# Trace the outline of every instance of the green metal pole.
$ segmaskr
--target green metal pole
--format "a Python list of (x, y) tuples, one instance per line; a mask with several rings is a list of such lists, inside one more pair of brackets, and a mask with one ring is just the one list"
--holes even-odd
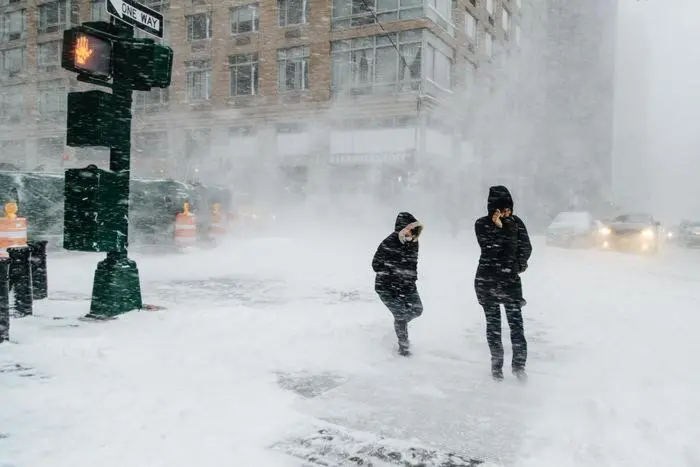
[[(121, 223), (124, 227), (124, 231), (119, 233), (124, 243), (117, 246), (116, 251), (108, 252), (106, 259), (98, 264), (94, 280), (90, 316), (101, 318), (111, 317), (126, 312), (143, 308), (139, 275), (136, 263), (128, 258), (128, 222), (130, 198), (130, 168), (132, 91), (126, 81), (115, 75), (112, 86), (114, 124), (111, 129), (110, 170), (116, 174), (116, 186), (113, 187), (115, 202), (110, 215), (126, 221)], [(124, 26), (124, 38), (133, 37), (133, 28)]]

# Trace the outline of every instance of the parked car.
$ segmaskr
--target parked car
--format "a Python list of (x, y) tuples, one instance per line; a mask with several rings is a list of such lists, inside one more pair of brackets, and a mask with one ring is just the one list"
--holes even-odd
[(582, 247), (589, 248), (595, 246), (596, 242), (596, 234), (598, 230), (595, 219), (589, 212), (562, 212), (556, 216), (551, 225), (548, 227), (546, 235), (546, 244), (550, 246), (573, 247)]
[(695, 247), (700, 247), (700, 221), (683, 221), (680, 226), (678, 233), (677, 243), (680, 246), (688, 248)]
[(621, 215), (605, 222), (599, 233), (600, 248), (611, 250), (630, 251), (655, 254), (658, 250), (661, 242), (660, 233), (660, 223), (651, 215), (643, 213), (634, 213)]

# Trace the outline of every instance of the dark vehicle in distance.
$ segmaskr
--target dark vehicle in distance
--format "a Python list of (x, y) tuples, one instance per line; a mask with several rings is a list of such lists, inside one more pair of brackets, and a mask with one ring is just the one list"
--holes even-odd
[(687, 248), (700, 247), (700, 221), (683, 221), (678, 231), (678, 236), (676, 240), (678, 245)]
[(654, 217), (648, 214), (638, 213), (620, 215), (610, 220), (604, 221), (599, 233), (599, 237), (600, 247), (607, 250), (630, 251), (653, 254), (657, 252), (661, 241), (660, 236), (660, 223), (654, 219)]
[(561, 212), (555, 218), (547, 230), (546, 235), (546, 244), (549, 246), (557, 246), (570, 248), (577, 247), (589, 248), (595, 246), (598, 227), (594, 218), (589, 212)]

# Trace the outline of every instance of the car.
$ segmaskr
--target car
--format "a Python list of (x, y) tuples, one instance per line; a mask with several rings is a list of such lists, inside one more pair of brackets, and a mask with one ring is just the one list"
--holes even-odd
[(595, 246), (596, 242), (596, 233), (599, 231), (595, 220), (590, 212), (562, 212), (557, 215), (547, 230), (546, 235), (546, 244), (550, 246), (573, 247), (582, 247), (589, 248)]
[(658, 252), (661, 241), (660, 236), (660, 223), (651, 215), (643, 213), (633, 213), (620, 215), (610, 220), (604, 221), (599, 233), (599, 245), (602, 249), (624, 251), (630, 251), (653, 254)]
[(700, 247), (700, 221), (683, 221), (679, 227), (677, 241), (678, 245), (688, 248), (695, 247)]

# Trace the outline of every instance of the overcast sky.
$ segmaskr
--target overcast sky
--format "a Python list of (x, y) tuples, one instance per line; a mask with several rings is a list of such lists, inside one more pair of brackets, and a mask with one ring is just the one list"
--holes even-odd
[[(677, 222), (683, 217), (700, 219), (700, 0), (619, 0), (620, 10), (618, 60), (617, 137), (616, 154), (622, 162), (618, 164), (616, 178), (623, 198), (633, 199), (647, 209), (651, 209), (666, 222)], [(644, 130), (642, 109), (646, 106), (648, 111), (648, 130)], [(642, 150), (636, 145), (642, 144), (648, 148), (647, 154)], [(636, 128), (637, 143), (630, 141), (635, 133)], [(644, 198), (645, 186), (648, 186), (648, 195)], [(633, 98), (639, 99), (638, 103), (631, 102)]]

